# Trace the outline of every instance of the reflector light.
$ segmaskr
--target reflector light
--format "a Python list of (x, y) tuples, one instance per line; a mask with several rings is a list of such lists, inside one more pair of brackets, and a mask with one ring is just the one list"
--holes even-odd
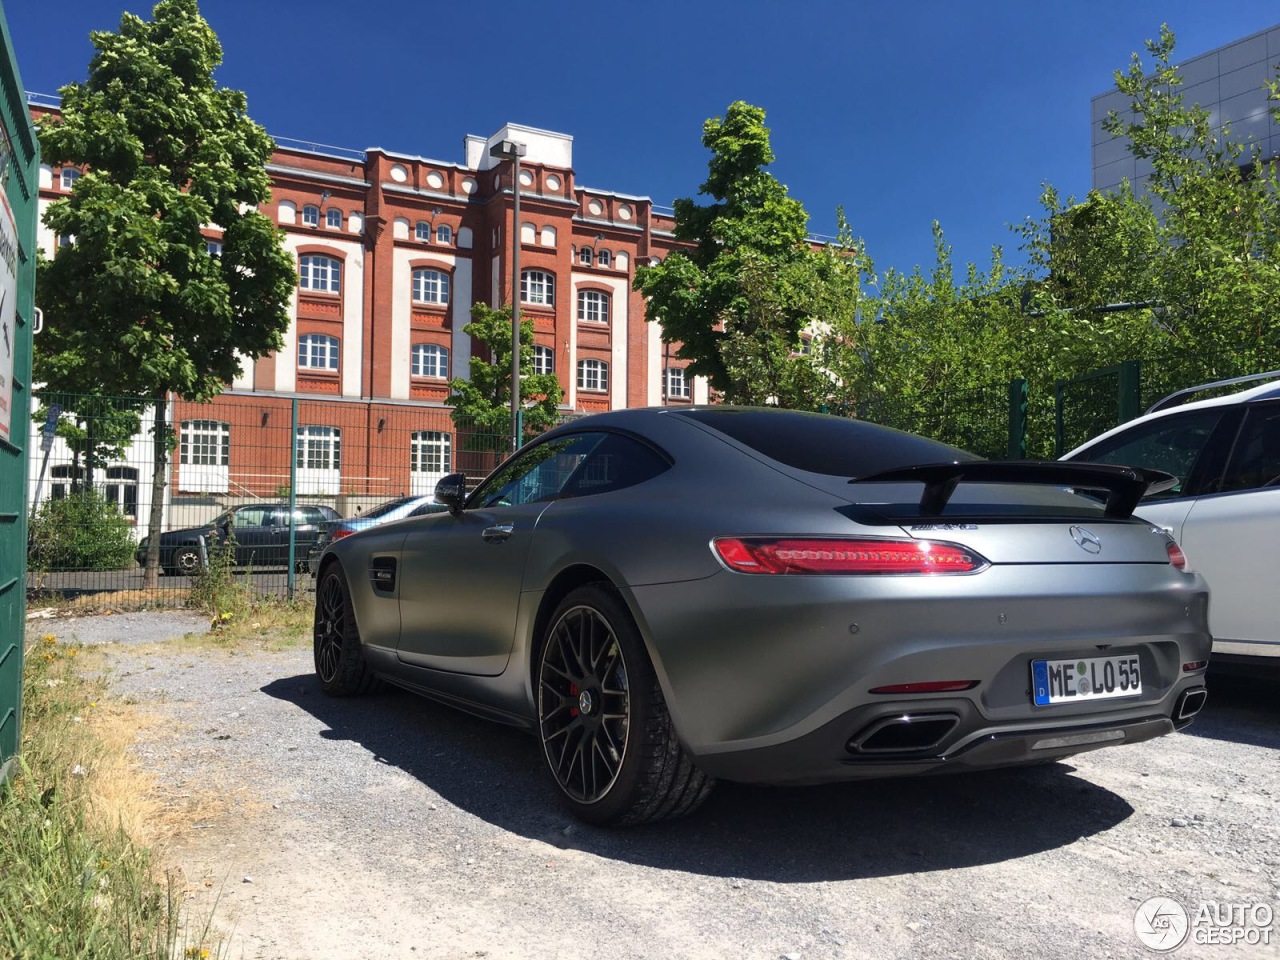
[(1170, 562), (1176, 569), (1184, 571), (1188, 568), (1188, 562), (1184, 552), (1176, 542), (1170, 541), (1166, 545)]
[(1185, 662), (1182, 666), (1182, 670), (1185, 672), (1190, 672), (1206, 668), (1208, 661), (1206, 660), (1202, 660), (1198, 661)]
[(348, 528), (339, 528), (334, 530), (331, 536), (331, 541), (334, 541), (347, 537), (356, 531)]
[(950, 692), (957, 692), (971, 689), (978, 684), (978, 680), (946, 680), (942, 681), (924, 681), (890, 685), (873, 688), (868, 692), (874, 694), (908, 694)]
[(713, 541), (713, 548), (725, 565), (736, 572), (762, 574), (935, 574), (972, 572), (987, 566), (987, 561), (978, 554), (959, 545), (920, 540), (902, 540), (873, 538), (719, 538)]

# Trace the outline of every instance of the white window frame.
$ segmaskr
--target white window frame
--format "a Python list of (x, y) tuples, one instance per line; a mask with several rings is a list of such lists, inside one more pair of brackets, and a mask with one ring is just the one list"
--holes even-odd
[(664, 386), (665, 396), (670, 399), (688, 399), (690, 395), (690, 382), (684, 367), (667, 367), (664, 376), (665, 381)]
[(522, 270), (520, 290), (521, 302), (533, 305), (554, 306), (555, 296), (555, 276), (549, 272), (536, 269)]
[(418, 221), (415, 225), (415, 238), (418, 242), (427, 243), (431, 243), (431, 223), (427, 221)]
[(587, 266), (592, 266), (594, 261), (594, 254), (591, 247), (584, 246), (579, 249), (578, 256), (579, 264)]
[(596, 255), (597, 266), (604, 268), (609, 268), (611, 265), (611, 253), (607, 250), (599, 250)]
[(602, 291), (594, 290), (580, 290), (578, 293), (577, 320), (586, 322), (607, 324), (609, 320), (610, 304), (610, 295)]
[(554, 374), (555, 362), (555, 352), (553, 348), (535, 344), (533, 356), (533, 368), (535, 375), (547, 375)]
[(299, 261), (299, 289), (315, 292), (340, 293), (342, 261), (337, 258), (322, 254), (303, 254)]
[(411, 360), (411, 374), (415, 377), (435, 379), (448, 379), (449, 373), (449, 350), (444, 346), (437, 344), (415, 344), (412, 349)]
[(206, 239), (206, 251), (210, 256), (221, 257), (223, 250), (223, 245), (221, 241), (217, 240)]
[(230, 487), (230, 451), (231, 431), (230, 424), (224, 421), (204, 419), (193, 419), (180, 422), (178, 460), (179, 490), (185, 492), (228, 492)]
[(417, 303), (442, 304), (448, 304), (450, 295), (450, 278), (447, 272), (432, 268), (415, 268), (412, 273), (412, 293), (413, 301)]
[(343, 215), (341, 210), (337, 208), (331, 208), (326, 211), (326, 227), (332, 229), (342, 229), (343, 223)]
[(320, 425), (297, 426), (294, 451), (298, 493), (313, 495), (335, 495), (340, 492), (341, 474), (341, 430), (335, 427)]
[(451, 227), (446, 224), (441, 224), (436, 227), (435, 232), (435, 241), (440, 244), (451, 245), (453, 241), (453, 232)]
[(308, 204), (303, 207), (301, 214), (301, 221), (304, 226), (317, 227), (319, 223), (320, 210), (318, 206)]
[(410, 495), (423, 496), (431, 494), (440, 479), (452, 472), (452, 435), (441, 431), (418, 431), (411, 434), (410, 465)]
[(297, 365), (300, 370), (339, 371), (340, 343), (339, 338), (326, 334), (312, 333), (303, 335), (298, 338), (298, 348)]
[(578, 361), (577, 380), (577, 388), (581, 391), (597, 393), (607, 393), (609, 387), (608, 380), (608, 363), (601, 360), (588, 358)]
[(68, 166), (64, 166), (61, 170), (60, 178), (61, 190), (69, 192), (74, 189), (75, 184), (82, 175), (83, 172), (77, 168)]

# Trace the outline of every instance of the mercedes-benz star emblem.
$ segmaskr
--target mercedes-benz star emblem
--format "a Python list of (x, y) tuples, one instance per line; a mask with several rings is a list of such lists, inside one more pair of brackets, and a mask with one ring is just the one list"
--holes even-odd
[(594, 708), (594, 699), (590, 691), (582, 690), (579, 696), (579, 709), (581, 714), (586, 715), (590, 715)]
[(1069, 531), (1075, 543), (1088, 553), (1097, 554), (1101, 552), (1102, 546), (1099, 538), (1091, 531), (1081, 526), (1073, 525)]

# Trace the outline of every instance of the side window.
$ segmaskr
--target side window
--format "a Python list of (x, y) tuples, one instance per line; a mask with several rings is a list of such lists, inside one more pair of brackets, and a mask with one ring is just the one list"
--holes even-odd
[(602, 438), (602, 434), (577, 434), (541, 443), (516, 457), (488, 479), (470, 498), (467, 505), (474, 507), (511, 506), (553, 499), (559, 496), (561, 490), (577, 468)]
[(264, 507), (250, 507), (234, 513), (233, 526), (239, 528), (260, 527), (265, 526), (269, 509)]
[(560, 495), (577, 497), (620, 490), (646, 481), (668, 469), (671, 464), (664, 456), (642, 442), (623, 435), (609, 433), (590, 453)]
[(1280, 485), (1280, 404), (1266, 404), (1249, 408), (1220, 488), (1222, 492), (1248, 490)]
[(1212, 408), (1163, 418), (1139, 425), (1085, 451), (1078, 459), (1101, 463), (1126, 465), (1161, 470), (1176, 476), (1178, 483), (1172, 488), (1157, 495), (1152, 499), (1168, 499), (1197, 493), (1187, 485), (1207, 444), (1223, 413), (1223, 408)]

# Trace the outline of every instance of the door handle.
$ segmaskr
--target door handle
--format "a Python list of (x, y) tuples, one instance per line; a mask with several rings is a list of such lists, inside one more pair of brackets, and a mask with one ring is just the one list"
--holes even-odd
[(510, 524), (500, 524), (485, 528), (482, 534), (482, 538), (487, 542), (494, 543), (501, 543), (508, 539), (512, 534), (514, 527)]

